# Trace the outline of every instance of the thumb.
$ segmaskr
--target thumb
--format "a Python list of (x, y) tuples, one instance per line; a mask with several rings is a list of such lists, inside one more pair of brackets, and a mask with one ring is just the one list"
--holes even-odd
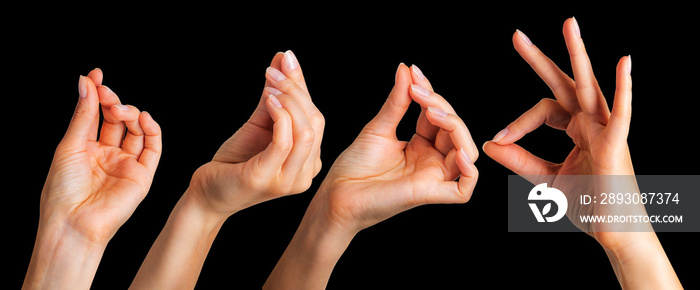
[(77, 146), (77, 150), (84, 150), (92, 127), (98, 115), (99, 106), (99, 102), (95, 85), (91, 79), (80, 75), (78, 88), (79, 92), (79, 99), (73, 116), (62, 142)]

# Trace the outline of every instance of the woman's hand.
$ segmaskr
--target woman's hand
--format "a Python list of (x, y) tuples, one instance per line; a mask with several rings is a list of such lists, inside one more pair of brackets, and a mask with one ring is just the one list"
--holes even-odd
[[(93, 248), (97, 249), (94, 254), (101, 257), (101, 251), (123, 223), (128, 219), (148, 192), (161, 154), (161, 132), (159, 126), (147, 112), (142, 113), (135, 107), (121, 104), (118, 96), (107, 87), (101, 85), (102, 72), (96, 68), (86, 77), (81, 76), (79, 80), (79, 101), (67, 132), (57, 148), (41, 196), (39, 229), (34, 251), (25, 283), (27, 287), (39, 286), (44, 281), (58, 284), (62, 281), (68, 281), (73, 286), (89, 286), (98, 264), (93, 263), (77, 273), (66, 274), (73, 268), (67, 265), (80, 266), (82, 256), (70, 257), (70, 252)], [(101, 104), (104, 120), (98, 141), (99, 114)], [(48, 254), (53, 259), (45, 259)], [(81, 279), (70, 274), (80, 275)]]
[(325, 122), (322, 115), (313, 103), (306, 87), (303, 74), (296, 58), (291, 51), (276, 54), (265, 74), (267, 80), (260, 103), (248, 121), (222, 145), (212, 160), (199, 168), (193, 176), (190, 186), (173, 210), (166, 224), (148, 254), (131, 285), (131, 289), (153, 289), (194, 288), (205, 259), (214, 240), (225, 220), (237, 211), (274, 198), (306, 191), (321, 168), (320, 147)]
[[(430, 84), (416, 66), (411, 69), (401, 63), (396, 74), (395, 85), (386, 102), (375, 118), (367, 124), (355, 141), (337, 158), (313, 199), (293, 239), (265, 284), (265, 289), (324, 289), (335, 264), (357, 232), (403, 211), (422, 204), (439, 203), (465, 203), (470, 198), (478, 177), (478, 172), (473, 163), (478, 157), (478, 152), (465, 125), (446, 101), (432, 91)], [(413, 99), (423, 107), (414, 137), (408, 142), (398, 140), (394, 132)]]
[(199, 168), (193, 177), (190, 190), (203, 205), (208, 210), (226, 217), (239, 210), (264, 201), (283, 196), (302, 192), (310, 187), (312, 180), (321, 169), (320, 148), (325, 122), (323, 116), (313, 103), (306, 86), (303, 74), (296, 58), (291, 51), (276, 54), (266, 72), (266, 83), (260, 103), (248, 121), (230, 138), (222, 145), (211, 161)]
[[(563, 32), (571, 61), (574, 79), (567, 76), (520, 31), (516, 31), (513, 38), (515, 48), (552, 90), (556, 99), (544, 99), (497, 134), (492, 141), (484, 143), (483, 151), (496, 161), (535, 184), (545, 182), (565, 193), (568, 200), (577, 200), (580, 194), (593, 192), (638, 192), (627, 141), (631, 117), (631, 59), (628, 55), (619, 61), (616, 72), (616, 88), (612, 110), (608, 106), (595, 77), (581, 37), (580, 30), (575, 18), (565, 21)], [(623, 288), (653, 287), (652, 285), (667, 287), (681, 286), (651, 226), (644, 223), (619, 227), (603, 224), (582, 223), (577, 217), (581, 215), (599, 215), (620, 214), (647, 215), (643, 205), (604, 205), (596, 204), (585, 206), (575, 203), (567, 209), (567, 215), (575, 225), (595, 238), (602, 245), (609, 257)], [(540, 159), (514, 143), (543, 124), (565, 131), (576, 145), (563, 163), (557, 164)]]
[[(473, 163), (478, 158), (478, 151), (465, 125), (446, 100), (432, 91), (431, 85), (415, 65), (412, 70), (402, 64), (397, 71), (395, 86), (378, 115), (366, 126), (353, 143), (337, 158), (312, 203), (321, 209), (322, 216), (330, 222), (355, 233), (403, 211), (419, 205), (437, 203), (463, 203), (469, 201), (479, 173)], [(423, 109), (418, 121), (415, 136), (408, 142), (398, 140), (395, 133), (396, 127), (405, 113), (413, 98)]]

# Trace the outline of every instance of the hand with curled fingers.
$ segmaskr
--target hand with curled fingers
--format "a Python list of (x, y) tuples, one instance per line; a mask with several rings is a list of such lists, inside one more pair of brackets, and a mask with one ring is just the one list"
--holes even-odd
[(321, 170), (320, 148), (325, 122), (323, 116), (311, 100), (299, 62), (292, 51), (275, 55), (265, 74), (266, 82), (260, 102), (248, 121), (221, 146), (211, 161), (198, 168), (193, 176), (189, 187), (173, 210), (164, 228), (149, 252), (131, 286), (132, 289), (175, 288), (194, 288), (209, 249), (222, 225), (228, 217), (240, 210), (271, 199), (303, 192), (309, 188), (313, 179)]
[[(72, 119), (65, 135), (57, 147), (41, 196), (39, 228), (33, 254), (25, 280), (24, 288), (40, 288), (50, 285), (54, 288), (89, 288), (105, 247), (114, 234), (131, 215), (148, 192), (161, 154), (161, 131), (159, 126), (148, 113), (139, 111), (136, 107), (121, 104), (118, 96), (102, 83), (103, 75), (101, 70), (96, 69), (79, 79), (79, 100)], [(99, 125), (100, 105), (104, 120), (100, 130)]]
[[(548, 186), (560, 189), (566, 194), (568, 200), (577, 200), (580, 194), (592, 192), (612, 192), (617, 189), (638, 190), (627, 141), (631, 117), (631, 56), (622, 57), (618, 63), (616, 73), (616, 88), (612, 110), (610, 110), (595, 77), (583, 42), (578, 24), (573, 17), (564, 22), (563, 32), (572, 65), (574, 80), (568, 76), (557, 67), (555, 63), (543, 54), (524, 33), (518, 30), (513, 36), (515, 49), (545, 82), (554, 93), (555, 99), (543, 99), (496, 135), (493, 140), (485, 143), (483, 147), (484, 152), (496, 161), (535, 184), (546, 182)], [(648, 223), (637, 225), (631, 230), (615, 230), (608, 225), (586, 224), (579, 221), (577, 215), (634, 214), (646, 214), (643, 206), (604, 206), (597, 204), (585, 207), (574, 203), (567, 211), (567, 215), (575, 225), (592, 236), (602, 245), (609, 257), (622, 286), (633, 288), (657, 286), (676, 287), (680, 285), (657, 237)], [(565, 131), (575, 144), (574, 148), (563, 162), (558, 164), (543, 160), (514, 143), (543, 124)]]
[(260, 103), (250, 118), (234, 135), (224, 142), (212, 160), (197, 170), (192, 179), (191, 189), (197, 194), (212, 211), (227, 214), (273, 198), (303, 192), (310, 187), (312, 180), (321, 169), (320, 148), (325, 122), (323, 116), (313, 103), (307, 89), (301, 69), (292, 51), (276, 54), (265, 75), (267, 81)]
[[(266, 289), (321, 289), (325, 287), (333, 267), (354, 236), (360, 231), (392, 216), (416, 206), (435, 203), (465, 203), (470, 198), (478, 177), (478, 172), (473, 163), (478, 158), (478, 151), (465, 125), (445, 99), (433, 92), (430, 83), (415, 65), (411, 69), (402, 63), (397, 70), (394, 87), (384, 105), (374, 119), (369, 122), (351, 145), (337, 158), (313, 199), (292, 241), (265, 284)], [(397, 140), (395, 130), (413, 100), (420, 104), (423, 109), (418, 121), (415, 135), (409, 142)]]

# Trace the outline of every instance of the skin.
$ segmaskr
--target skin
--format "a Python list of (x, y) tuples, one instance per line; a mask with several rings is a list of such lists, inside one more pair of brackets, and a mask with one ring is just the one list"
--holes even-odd
[(194, 173), (189, 187), (174, 208), (164, 228), (154, 243), (131, 285), (131, 289), (189, 289), (194, 288), (207, 254), (216, 236), (227, 218), (240, 210), (268, 200), (306, 191), (321, 168), (320, 148), (325, 122), (322, 115), (313, 103), (307, 89), (302, 71), (296, 58), (291, 51), (276, 54), (265, 74), (266, 82), (260, 102), (248, 121), (229, 139), (225, 141), (211, 161), (203, 165)]
[[(631, 116), (631, 59), (628, 55), (619, 61), (616, 72), (616, 88), (612, 110), (608, 106), (594, 75), (582, 40), (579, 26), (573, 17), (564, 22), (563, 32), (573, 68), (574, 80), (567, 76), (519, 30), (513, 36), (514, 47), (519, 53), (552, 90), (556, 99), (544, 99), (496, 135), (493, 141), (485, 142), (483, 149), (487, 155), (506, 167), (536, 184), (544, 181), (565, 192), (569, 200), (579, 198), (581, 188), (594, 188), (599, 192), (619, 192), (614, 188), (625, 188), (627, 192), (639, 192), (634, 178), (624, 181), (609, 182), (604, 175), (635, 176), (627, 142)], [(567, 213), (572, 222), (599, 242), (608, 255), (622, 288), (628, 289), (653, 288), (673, 289), (682, 287), (655, 233), (649, 224), (640, 224), (623, 232), (608, 228), (581, 224), (575, 217), (581, 214), (593, 214), (624, 213), (645, 214), (643, 206), (620, 208), (593, 205), (588, 208), (589, 212), (581, 212), (580, 207), (570, 207)], [(557, 164), (541, 159), (513, 143), (543, 124), (565, 131), (576, 145), (563, 163)], [(572, 184), (565, 179), (572, 175), (582, 175), (595, 176), (589, 184)]]
[[(65, 135), (57, 147), (41, 196), (39, 226), (32, 256), (22, 289), (50, 288), (55, 289), (88, 289), (91, 283), (106, 245), (119, 228), (131, 215), (148, 192), (161, 154), (161, 131), (158, 125), (148, 113), (139, 111), (136, 107), (121, 105), (120, 100), (108, 87), (101, 85), (103, 77), (101, 70), (95, 69), (86, 76), (79, 79), (79, 99), (75, 112)], [(101, 106), (104, 119), (103, 125), (99, 128), (99, 112)], [(100, 139), (96, 138), (100, 128)]]
[[(300, 225), (291, 242), (264, 285), (264, 289), (324, 289), (334, 266), (353, 238), (358, 232), (401, 212), (419, 205), (437, 203), (465, 203), (470, 198), (478, 177), (478, 172), (473, 163), (478, 157), (478, 151), (471, 138), (468, 129), (445, 99), (434, 93), (428, 81), (416, 66), (410, 68), (402, 63), (397, 70), (394, 87), (386, 102), (374, 119), (366, 125), (354, 142), (337, 158), (310, 204)], [(395, 133), (397, 126), (412, 101), (419, 103), (423, 108), (416, 127), (416, 133), (409, 142), (398, 140)]]

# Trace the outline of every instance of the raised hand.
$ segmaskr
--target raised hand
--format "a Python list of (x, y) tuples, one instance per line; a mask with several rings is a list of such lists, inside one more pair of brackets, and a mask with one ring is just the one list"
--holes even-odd
[[(628, 191), (638, 190), (627, 142), (631, 116), (631, 58), (627, 56), (620, 59), (616, 72), (616, 88), (612, 110), (608, 106), (595, 77), (581, 37), (580, 29), (575, 19), (570, 17), (564, 24), (563, 32), (572, 64), (574, 80), (564, 73), (548, 58), (519, 30), (512, 36), (515, 48), (552, 90), (556, 99), (543, 99), (531, 109), (498, 133), (493, 140), (484, 144), (483, 149), (486, 154), (509, 169), (536, 184), (546, 182), (549, 186), (561, 189), (567, 196), (568, 200), (578, 200), (578, 195), (590, 192), (614, 192), (602, 189), (624, 189)], [(644, 206), (603, 206), (599, 204), (584, 207), (579, 204), (574, 204), (567, 209), (567, 214), (574, 224), (595, 238), (606, 250), (623, 287), (639, 288), (642, 284), (649, 288), (653, 281), (641, 278), (650, 273), (658, 273), (665, 286), (680, 286), (670, 265), (650, 225), (644, 224), (622, 230), (614, 230), (608, 227), (581, 223), (577, 215), (620, 214), (624, 213), (645, 214)], [(563, 163), (558, 164), (543, 160), (513, 143), (543, 124), (565, 131), (576, 145)], [(633, 269), (642, 266), (654, 267), (657, 271)], [(646, 255), (647, 261), (639, 261), (641, 256)], [(653, 259), (654, 263), (648, 263), (648, 259)], [(589, 176), (580, 178), (571, 176)], [(621, 260), (628, 264), (620, 264)]]
[(325, 122), (323, 116), (313, 103), (307, 89), (302, 71), (292, 51), (275, 55), (270, 66), (266, 71), (266, 83), (260, 103), (248, 121), (230, 138), (222, 145), (211, 161), (197, 170), (192, 180), (191, 190), (202, 198), (210, 209), (228, 216), (240, 209), (277, 197), (302, 192), (309, 188), (312, 180), (321, 169), (320, 148)]
[[(478, 177), (478, 172), (473, 163), (479, 154), (465, 125), (446, 101), (440, 96), (434, 93), (429, 83), (417, 67), (410, 69), (401, 63), (396, 74), (395, 85), (386, 102), (374, 119), (368, 123), (353, 143), (337, 158), (313, 199), (292, 241), (265, 284), (265, 288), (276, 289), (324, 289), (335, 263), (357, 232), (403, 211), (419, 205), (433, 203), (465, 203), (470, 198)], [(395, 132), (396, 128), (413, 99), (423, 107), (414, 137), (408, 142), (397, 140)]]
[[(148, 113), (139, 111), (136, 107), (121, 104), (116, 94), (101, 84), (103, 76), (101, 70), (95, 69), (86, 77), (81, 76), (79, 80), (79, 100), (72, 120), (64, 137), (57, 147), (41, 197), (39, 229), (33, 255), (25, 281), (25, 287), (32, 288), (50, 283), (59, 287), (64, 286), (72, 289), (89, 287), (105, 246), (118, 229), (131, 215), (148, 192), (161, 154), (161, 132), (159, 126)], [(101, 104), (104, 120), (98, 141), (99, 114)]]
[(190, 186), (174, 208), (164, 228), (149, 252), (131, 286), (132, 289), (147, 289), (194, 288), (207, 254), (224, 221), (231, 215), (240, 210), (271, 199), (305, 191), (321, 169), (320, 146), (325, 122), (322, 115), (313, 103), (306, 87), (304, 77), (296, 57), (291, 51), (276, 54), (265, 74), (266, 82), (260, 102), (250, 118), (239, 130), (222, 145), (211, 161), (200, 167), (193, 175)]

